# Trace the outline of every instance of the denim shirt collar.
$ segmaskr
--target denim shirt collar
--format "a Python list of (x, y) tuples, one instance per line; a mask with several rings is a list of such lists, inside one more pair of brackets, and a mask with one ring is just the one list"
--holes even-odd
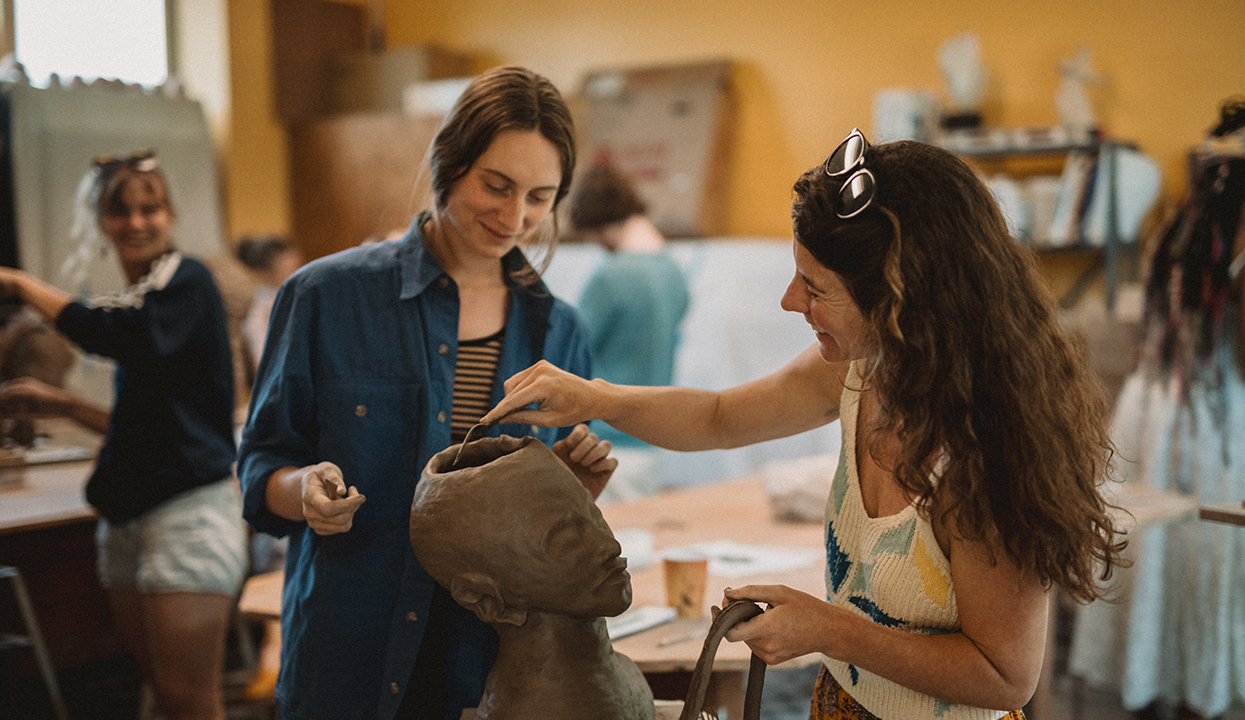
[[(431, 217), (431, 212), (421, 211), (399, 243), (401, 278), (400, 300), (409, 300), (421, 294), (438, 278), (447, 274), (428, 247), (423, 234), (423, 227)], [(527, 265), (526, 258), (518, 247), (513, 247), (502, 259), (505, 283), (512, 289), (518, 289), (512, 275)], [(531, 285), (523, 288), (536, 297), (548, 296), (548, 288), (539, 280)]]
[(419, 214), (400, 242), (400, 275), (401, 281), (400, 300), (408, 300), (421, 294), (428, 286), (445, 272), (431, 252), (427, 249), (422, 230), (423, 226), (430, 218), (430, 213), (424, 211)]

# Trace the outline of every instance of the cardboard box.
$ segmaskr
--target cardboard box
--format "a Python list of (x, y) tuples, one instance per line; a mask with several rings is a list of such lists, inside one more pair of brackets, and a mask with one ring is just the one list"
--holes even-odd
[(292, 179), (293, 236), (309, 260), (359, 244), (368, 239), (382, 239), (393, 232), (405, 230), (430, 192), (430, 179), (423, 170), (423, 158), (441, 123), (437, 117), (413, 117), (393, 112), (343, 114), (293, 125), (290, 136)]
[(668, 238), (722, 235), (725, 227), (725, 192), (735, 112), (728, 60), (635, 69), (600, 70), (587, 74), (576, 102), (581, 172), (595, 162), (609, 162), (631, 179), (648, 205), (650, 218)]
[(326, 67), (328, 109), (330, 113), (402, 111), (403, 107), (403, 94), (409, 84), (423, 81), (468, 75), (470, 71), (470, 56), (454, 53), (432, 45), (390, 49), (382, 54), (364, 53), (340, 55), (330, 58)]

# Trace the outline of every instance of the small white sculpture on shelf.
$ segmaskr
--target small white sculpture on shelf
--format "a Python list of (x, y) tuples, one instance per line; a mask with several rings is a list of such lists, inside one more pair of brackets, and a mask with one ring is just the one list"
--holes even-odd
[(1090, 100), (1087, 87), (1091, 83), (1100, 83), (1105, 81), (1104, 77), (1096, 74), (1092, 69), (1092, 56), (1090, 47), (1083, 45), (1078, 48), (1076, 56), (1059, 61), (1059, 68), (1062, 79), (1056, 93), (1055, 102), (1057, 111), (1061, 124), (1068, 132), (1070, 137), (1074, 142), (1088, 140), (1097, 125), (1094, 109)]
[(940, 107), (936, 94), (930, 90), (907, 88), (884, 88), (875, 94), (873, 105), (873, 131), (870, 136), (880, 143), (902, 140), (916, 140), (928, 142), (935, 136)]
[(980, 43), (976, 33), (964, 33), (944, 41), (939, 48), (939, 64), (955, 107), (960, 115), (965, 116), (978, 115), (985, 92), (988, 74), (981, 57)]

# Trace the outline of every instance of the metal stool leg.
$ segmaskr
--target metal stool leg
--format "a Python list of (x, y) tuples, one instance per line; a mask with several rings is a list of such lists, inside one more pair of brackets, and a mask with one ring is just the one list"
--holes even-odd
[(9, 635), (4, 638), (6, 645), (31, 647), (34, 653), (49, 694), (54, 712), (58, 720), (69, 720), (69, 715), (60, 690), (56, 675), (43, 639), (24, 580), (16, 567), (0, 566), (0, 578), (10, 579), (26, 631), (26, 636), (17, 636)]

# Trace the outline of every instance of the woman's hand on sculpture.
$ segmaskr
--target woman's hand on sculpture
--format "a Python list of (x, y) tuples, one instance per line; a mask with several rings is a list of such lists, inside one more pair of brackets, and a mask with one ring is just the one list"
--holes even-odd
[[(594, 382), (564, 371), (544, 359), (511, 377), (504, 382), (505, 397), (480, 420), (485, 423), (502, 423), (533, 424), (544, 427), (562, 427), (595, 419), (593, 412)], [(534, 403), (536, 408), (527, 408)]]
[(302, 496), (303, 514), (309, 526), (319, 535), (327, 535), (345, 532), (352, 528), (354, 514), (366, 499), (353, 485), (347, 488), (339, 468), (331, 462), (323, 462), (302, 468)]
[(572, 471), (592, 496), (594, 500), (599, 497), (618, 464), (617, 459), (608, 456), (612, 446), (610, 442), (600, 440), (598, 436), (590, 431), (588, 424), (578, 424), (567, 437), (555, 443), (551, 449)]
[(764, 613), (731, 628), (725, 637), (730, 642), (745, 642), (754, 653), (770, 666), (814, 652), (824, 652), (817, 642), (825, 637), (819, 627), (832, 621), (834, 612), (846, 612), (819, 598), (783, 585), (750, 585), (739, 588), (725, 588), (722, 608), (734, 600), (746, 599), (769, 605)]

